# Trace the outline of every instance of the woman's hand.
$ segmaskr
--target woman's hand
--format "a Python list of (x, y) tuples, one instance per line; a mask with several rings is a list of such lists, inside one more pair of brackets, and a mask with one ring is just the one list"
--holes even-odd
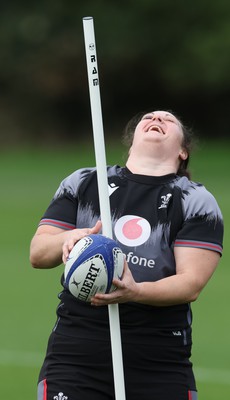
[(138, 283), (135, 282), (126, 260), (124, 260), (124, 269), (121, 281), (118, 279), (113, 279), (113, 283), (116, 287), (116, 290), (108, 294), (97, 294), (91, 299), (91, 304), (95, 306), (102, 306), (110, 304), (118, 303), (122, 303), (130, 301), (134, 301), (138, 296)]
[(63, 253), (62, 258), (64, 265), (66, 262), (70, 252), (78, 241), (84, 237), (91, 234), (98, 234), (102, 227), (102, 225), (101, 221), (97, 221), (97, 222), (93, 228), (74, 229), (68, 232), (68, 234), (62, 247), (62, 253)]
[(97, 234), (101, 230), (102, 224), (99, 220), (93, 228), (74, 229), (70, 231), (67, 231), (63, 229), (49, 225), (43, 225), (39, 226), (31, 242), (30, 249), (30, 259), (31, 265), (35, 268), (39, 268), (44, 269), (48, 268), (53, 268), (59, 265), (63, 262), (65, 263), (71, 250), (76, 242), (85, 236), (91, 234)]
[(107, 294), (96, 294), (92, 299), (91, 304), (97, 306), (106, 305), (116, 303), (122, 303), (132, 301), (154, 306), (172, 306), (172, 305), (189, 303), (196, 300), (203, 289), (214, 272), (218, 264), (220, 256), (217, 252), (205, 249), (182, 247), (176, 247), (174, 251), (176, 262), (176, 274), (157, 281), (136, 283), (126, 261), (124, 267), (124, 272), (121, 280), (114, 279), (113, 283), (117, 288), (114, 292)]

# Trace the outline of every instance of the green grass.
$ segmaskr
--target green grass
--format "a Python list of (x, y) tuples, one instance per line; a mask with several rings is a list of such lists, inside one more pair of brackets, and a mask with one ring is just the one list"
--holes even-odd
[[(0, 389), (2, 398), (9, 400), (20, 399), (31, 400), (36, 398), (36, 380), (45, 350), (49, 333), (55, 321), (55, 309), (58, 303), (57, 294), (61, 288), (59, 283), (62, 267), (44, 271), (31, 269), (29, 262), (29, 249), (30, 241), (38, 222), (54, 193), (61, 179), (76, 169), (83, 166), (91, 166), (95, 165), (93, 148), (83, 144), (76, 144), (68, 148), (40, 149), (15, 149), (11, 151), (2, 151), (0, 155), (1, 204), (1, 228), (0, 239), (2, 256), (1, 261), (1, 319), (0, 342)], [(199, 400), (212, 400), (230, 398), (230, 366), (229, 333), (230, 327), (229, 308), (229, 293), (230, 271), (227, 264), (230, 258), (228, 242), (230, 221), (229, 202), (230, 195), (229, 176), (229, 142), (221, 143), (202, 143), (201, 150), (195, 153), (191, 167), (194, 179), (202, 182), (217, 198), (225, 218), (225, 242), (224, 255), (216, 272), (197, 302), (193, 304), (194, 316), (193, 330), (194, 344), (192, 358), (197, 376), (197, 381), (199, 392)], [(117, 162), (123, 164), (121, 147), (110, 143), (107, 152), (107, 161), (111, 164)]]

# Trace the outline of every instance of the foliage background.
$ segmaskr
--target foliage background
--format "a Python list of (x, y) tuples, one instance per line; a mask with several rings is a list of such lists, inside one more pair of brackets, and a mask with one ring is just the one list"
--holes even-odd
[(62, 267), (49, 271), (35, 271), (30, 268), (28, 257), (30, 241), (39, 220), (61, 179), (78, 167), (94, 165), (91, 122), (82, 23), (82, 17), (92, 14), (94, 18), (108, 161), (124, 163), (123, 150), (120, 144), (121, 134), (128, 119), (141, 110), (152, 109), (170, 109), (181, 115), (186, 123), (192, 127), (200, 139), (200, 145), (192, 160), (193, 178), (204, 183), (217, 198), (223, 212), (225, 221), (224, 256), (217, 271), (198, 301), (194, 305), (194, 342), (193, 359), (197, 376), (200, 400), (230, 398), (229, 308), (229, 282), (230, 274), (228, 266), (229, 252), (229, 163), (230, 47), (230, 3), (226, 0), (215, 2), (204, 0), (194, 0), (188, 3), (181, 0), (129, 0), (125, 1), (85, 0), (10, 1), (0, 3), (0, 45), (1, 51), (0, 74), (0, 176), (2, 190), (0, 199), (1, 219), (0, 241), (1, 245), (1, 279), (0, 380), (1, 396), (9, 400), (20, 398), (27, 400), (35, 399), (37, 374), (43, 357), (49, 333), (55, 321), (56, 295), (60, 289), (59, 278)]
[(87, 135), (90, 124), (89, 102), (82, 21), (82, 17), (92, 15), (94, 19), (105, 128), (109, 135), (116, 135), (130, 117), (142, 110), (160, 108), (172, 109), (184, 118), (187, 123), (204, 136), (228, 136), (228, 113), (230, 100), (230, 4), (228, 0), (220, 0), (214, 3), (207, 0), (197, 0), (187, 3), (182, 0), (113, 0), (109, 2), (105, 0), (45, 0), (20, 1), (12, 0), (0, 4), (0, 43), (1, 53), (0, 74), (1, 144), (12, 142), (27, 143), (32, 140), (42, 143), (71, 140)]

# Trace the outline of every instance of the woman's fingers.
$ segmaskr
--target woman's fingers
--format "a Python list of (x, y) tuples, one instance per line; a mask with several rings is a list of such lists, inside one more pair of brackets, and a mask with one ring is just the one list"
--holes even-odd
[(102, 225), (101, 221), (97, 221), (93, 228), (91, 228), (75, 229), (69, 232), (67, 237), (64, 243), (63, 242), (62, 253), (63, 251), (62, 259), (64, 264), (66, 263), (69, 255), (75, 244), (81, 239), (86, 236), (90, 234), (96, 234), (102, 229)]

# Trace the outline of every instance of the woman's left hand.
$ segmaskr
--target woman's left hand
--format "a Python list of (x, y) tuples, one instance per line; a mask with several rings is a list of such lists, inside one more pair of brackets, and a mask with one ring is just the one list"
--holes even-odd
[(124, 269), (121, 281), (118, 279), (113, 279), (113, 283), (116, 287), (116, 290), (108, 294), (96, 294), (91, 300), (91, 305), (96, 306), (101, 306), (118, 303), (122, 303), (130, 301), (134, 301), (137, 296), (138, 290), (138, 283), (135, 282), (126, 260), (124, 260)]

